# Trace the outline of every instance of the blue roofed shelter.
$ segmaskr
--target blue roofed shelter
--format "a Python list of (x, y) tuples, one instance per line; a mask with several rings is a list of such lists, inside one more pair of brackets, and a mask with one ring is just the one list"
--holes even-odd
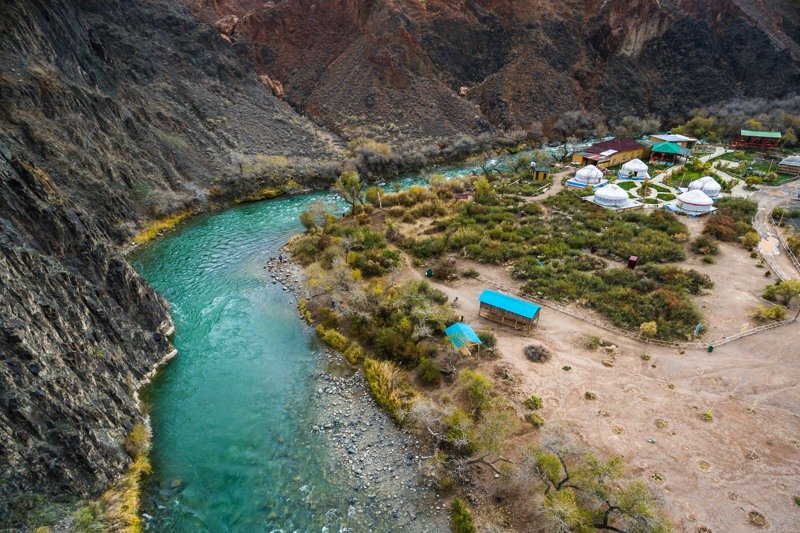
[(483, 343), (473, 329), (468, 325), (460, 322), (456, 322), (445, 329), (445, 333), (450, 340), (457, 349), (466, 348), (472, 345), (479, 345)]
[(541, 307), (531, 302), (491, 290), (487, 289), (479, 295), (479, 316), (491, 320), (519, 329), (529, 330), (535, 321), (538, 321)]

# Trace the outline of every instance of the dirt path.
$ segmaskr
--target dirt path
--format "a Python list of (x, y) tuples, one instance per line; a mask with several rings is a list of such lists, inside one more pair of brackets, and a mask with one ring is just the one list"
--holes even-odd
[[(800, 327), (782, 328), (720, 348), (712, 354), (697, 350), (682, 353), (676, 349), (657, 348), (626, 338), (610, 338), (605, 330), (546, 308), (532, 333), (524, 335), (477, 317), (477, 297), (484, 286), (478, 280), (460, 280), (452, 285), (432, 283), (451, 297), (460, 299), (457, 313), (477, 329), (490, 329), (497, 336), (501, 359), (517, 376), (520, 397), (536, 393), (546, 401), (543, 411), (547, 426), (561, 425), (603, 453), (623, 455), (631, 475), (649, 480), (665, 494), (666, 509), (679, 531), (697, 531), (702, 525), (716, 531), (748, 531), (748, 513), (755, 511), (766, 517), (771, 531), (792, 531), (800, 521), (800, 509), (791, 499), (800, 493), (800, 367), (797, 363)], [(717, 289), (699, 302), (721, 333), (743, 327), (764, 278), (740, 249), (724, 246), (718, 263), (705, 268), (717, 284)], [(532, 364), (523, 357), (523, 348), (534, 341), (546, 345), (555, 355), (546, 364)], [(517, 286), (503, 268), (464, 264), (477, 269), (483, 277), (510, 286)], [(584, 335), (595, 335), (616, 343), (616, 349), (593, 351), (584, 348), (581, 340)], [(421, 277), (420, 271), (405, 271), (402, 277)], [(597, 400), (585, 400), (585, 391), (595, 392)], [(710, 410), (714, 420), (704, 421), (701, 414)], [(497, 362), (486, 363), (487, 374)]]
[(776, 187), (761, 186), (759, 190), (750, 195), (751, 199), (758, 202), (759, 206), (758, 211), (752, 223), (762, 239), (759, 245), (759, 250), (768, 262), (775, 273), (781, 279), (800, 278), (800, 273), (782, 248), (777, 234), (770, 221), (771, 213), (775, 208), (785, 204), (791, 198), (795, 198), (800, 190), (800, 182), (795, 181)]

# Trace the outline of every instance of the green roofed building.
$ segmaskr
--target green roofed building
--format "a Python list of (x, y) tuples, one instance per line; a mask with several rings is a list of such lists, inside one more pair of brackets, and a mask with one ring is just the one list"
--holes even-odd
[(731, 146), (738, 149), (746, 148), (757, 149), (775, 149), (779, 146), (782, 136), (782, 132), (772, 131), (741, 130), (739, 135), (734, 141)]
[(542, 307), (531, 302), (508, 295), (487, 289), (482, 292), (479, 297), (479, 316), (491, 320), (519, 329), (529, 330), (535, 321), (537, 321)]
[(689, 157), (691, 153), (689, 149), (672, 142), (663, 142), (654, 145), (651, 150), (650, 162), (663, 162), (661, 161), (675, 162), (682, 158), (685, 159)]

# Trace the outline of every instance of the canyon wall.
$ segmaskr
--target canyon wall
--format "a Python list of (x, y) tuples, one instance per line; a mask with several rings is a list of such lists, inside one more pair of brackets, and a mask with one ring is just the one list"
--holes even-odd
[[(97, 494), (130, 463), (122, 444), (132, 425), (143, 419), (133, 395), (144, 376), (168, 351), (166, 305), (118, 253), (123, 243), (152, 218), (207, 203), (215, 190), (260, 187), (260, 175), (247, 176), (246, 164), (277, 159), (287, 165), (335, 160), (341, 156), (336, 139), (303, 118), (262, 83), (246, 55), (225, 43), (214, 28), (197, 20), (185, 6), (167, 1), (11, 0), (0, 4), (0, 354), (0, 524), (13, 525), (37, 499), (71, 498)], [(306, 185), (319, 186), (309, 173)]]
[(289, 102), (337, 132), (397, 139), (454, 132), (482, 132), (492, 127), (527, 128), (535, 120), (551, 126), (564, 112), (575, 110), (600, 114), (612, 122), (622, 115), (654, 113), (666, 119), (677, 119), (695, 107), (734, 97), (779, 97), (800, 88), (800, 48), (796, 42), (800, 9), (789, 0), (550, 0), (522, 2), (507, 0), (302, 0), (271, 2), (251, 0), (191, 0), (194, 10), (210, 21), (233, 14), (238, 22), (228, 35), (236, 46), (247, 46), (259, 70), (280, 81)]

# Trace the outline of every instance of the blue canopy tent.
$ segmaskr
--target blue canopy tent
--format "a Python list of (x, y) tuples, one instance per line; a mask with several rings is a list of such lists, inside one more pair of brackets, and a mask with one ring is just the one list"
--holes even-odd
[(454, 346), (458, 349), (472, 345), (480, 345), (482, 342), (473, 329), (468, 325), (460, 322), (456, 322), (445, 329), (445, 333)]
[(538, 321), (541, 306), (515, 297), (487, 289), (482, 292), (479, 297), (480, 307), (478, 316), (491, 320), (519, 329), (530, 330), (534, 321)]

